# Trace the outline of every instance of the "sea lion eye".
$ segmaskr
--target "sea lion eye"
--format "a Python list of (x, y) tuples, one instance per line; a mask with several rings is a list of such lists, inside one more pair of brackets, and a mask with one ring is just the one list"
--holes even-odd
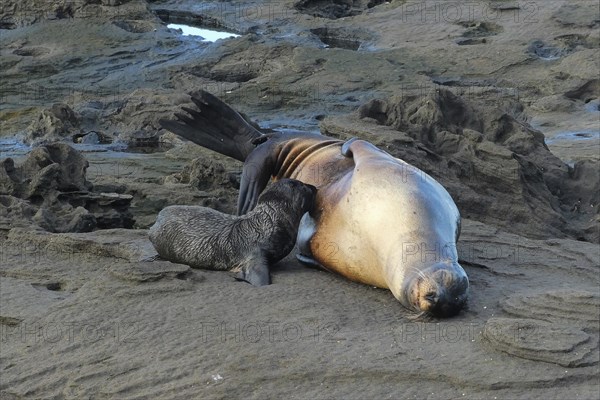
[(429, 292), (424, 296), (427, 301), (431, 303), (435, 303), (436, 299), (436, 297), (437, 293), (432, 291), (433, 292)]

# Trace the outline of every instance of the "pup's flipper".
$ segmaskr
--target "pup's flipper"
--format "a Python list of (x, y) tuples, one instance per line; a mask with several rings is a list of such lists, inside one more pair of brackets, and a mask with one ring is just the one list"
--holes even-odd
[(247, 282), (255, 286), (263, 286), (271, 284), (269, 269), (269, 266), (265, 257), (260, 249), (258, 249), (244, 259), (238, 266), (233, 269), (235, 273), (235, 279)]

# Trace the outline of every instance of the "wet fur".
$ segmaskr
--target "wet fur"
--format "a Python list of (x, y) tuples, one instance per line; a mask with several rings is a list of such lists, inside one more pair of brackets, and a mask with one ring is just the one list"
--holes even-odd
[(287, 178), (275, 183), (262, 194), (255, 209), (250, 213), (238, 217), (200, 206), (168, 206), (160, 212), (155, 223), (150, 229), (150, 239), (160, 256), (166, 260), (189, 265), (195, 268), (219, 270), (232, 270), (244, 273), (248, 268), (263, 267), (281, 260), (293, 249), (301, 217), (312, 208), (316, 191), (314, 187)]

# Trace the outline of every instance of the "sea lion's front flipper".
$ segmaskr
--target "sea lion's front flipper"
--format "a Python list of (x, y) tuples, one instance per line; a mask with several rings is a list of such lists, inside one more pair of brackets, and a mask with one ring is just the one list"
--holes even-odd
[(326, 269), (324, 266), (314, 259), (310, 246), (310, 242), (316, 231), (316, 222), (307, 211), (303, 216), (300, 222), (297, 237), (298, 254), (296, 254), (297, 260), (306, 266), (315, 268)]
[(242, 215), (252, 210), (257, 203), (259, 195), (267, 185), (273, 173), (275, 163), (272, 146), (267, 143), (258, 146), (248, 157), (245, 162), (243, 167), (238, 200), (238, 215)]
[(247, 257), (238, 267), (234, 269), (235, 275), (235, 279), (247, 282), (255, 286), (263, 286), (268, 285), (271, 283), (268, 264), (266, 259), (261, 250), (257, 250)]
[(311, 258), (313, 257), (310, 248), (310, 241), (314, 235), (316, 231), (316, 221), (310, 216), (309, 212), (306, 212), (301, 219), (299, 224), (296, 243), (297, 243), (299, 254), (297, 255), (302, 256), (302, 259)]

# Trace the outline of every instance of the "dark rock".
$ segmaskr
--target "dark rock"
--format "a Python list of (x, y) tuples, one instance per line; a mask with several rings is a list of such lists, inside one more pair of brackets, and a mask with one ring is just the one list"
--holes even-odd
[(597, 48), (600, 40), (598, 37), (591, 34), (586, 35), (582, 34), (564, 34), (564, 35), (555, 36), (555, 40), (559, 43), (565, 48), (572, 50), (575, 50), (579, 46), (586, 49), (590, 49)]
[(297, 2), (294, 6), (297, 10), (310, 15), (320, 17), (331, 19), (336, 19), (360, 14), (366, 10), (385, 2), (385, 0), (302, 0)]
[(33, 225), (32, 220), (38, 209), (29, 202), (25, 200), (9, 195), (0, 195), (0, 230), (8, 230), (12, 228)]
[(147, 21), (139, 20), (121, 20), (119, 21), (114, 21), (113, 24), (124, 30), (128, 32), (135, 33), (142, 33), (149, 32), (155, 29), (155, 26), (151, 23)]
[(580, 100), (586, 103), (594, 99), (600, 98), (600, 79), (594, 79), (587, 82), (581, 86), (575, 89), (566, 92), (564, 96), (570, 99), (576, 100)]
[(79, 126), (79, 119), (71, 108), (64, 104), (55, 104), (49, 109), (43, 110), (37, 119), (32, 122), (27, 129), (24, 138), (25, 143), (31, 145), (37, 145), (51, 142), (62, 139), (75, 133), (80, 131)]
[(90, 190), (92, 186), (84, 177), (89, 164), (87, 160), (77, 151), (64, 143), (53, 143), (33, 149), (19, 167), (15, 167), (11, 160), (7, 159), (3, 161), (6, 176), (10, 178), (10, 182), (3, 178), (1, 185), (14, 187), (12, 191), (5, 193), (28, 199), (33, 196), (44, 196), (52, 191)]
[(553, 95), (551, 96), (544, 97), (531, 104), (531, 108), (536, 111), (547, 113), (552, 112), (572, 112), (577, 110), (577, 105), (575, 101), (569, 99), (562, 95)]
[[(231, 166), (227, 169), (223, 163), (206, 157), (201, 157), (194, 159), (179, 172), (164, 177), (163, 184), (167, 186), (184, 184), (194, 189), (195, 204), (215, 209), (227, 213), (236, 213), (236, 205), (241, 176), (241, 170)], [(137, 198), (134, 206), (137, 208), (148, 209), (155, 209), (158, 211), (168, 205), (165, 201), (151, 201), (150, 198), (144, 199)]]
[(596, 243), (600, 242), (600, 160), (583, 160), (577, 162), (570, 172), (568, 180), (564, 181), (564, 191), (562, 195), (562, 199), (566, 211), (569, 212), (570, 216), (580, 223), (584, 232), (577, 238), (591, 241)]
[(92, 186), (86, 179), (86, 171), (89, 166), (88, 161), (76, 150), (64, 143), (52, 143), (43, 147), (48, 151), (50, 161), (60, 166), (60, 173), (58, 181), (58, 189), (62, 191), (83, 190), (90, 190)]
[[(335, 132), (351, 130), (348, 135), (361, 136), (430, 174), (449, 190), (464, 217), (494, 224), (510, 231), (537, 238), (554, 237), (570, 237), (595, 242), (600, 240), (594, 224), (598, 219), (597, 209), (599, 188), (596, 183), (586, 185), (582, 182), (598, 182), (598, 176), (592, 164), (579, 164), (577, 174), (547, 149), (543, 134), (526, 123), (522, 105), (516, 100), (485, 95), (475, 96), (469, 102), (445, 89), (430, 92), (427, 96), (407, 95), (392, 97), (387, 100), (373, 100), (360, 107), (356, 116), (338, 126), (326, 121), (322, 125), (323, 133), (343, 137)], [(350, 127), (354, 118), (362, 119), (366, 125)], [(384, 126), (377, 130), (368, 126), (374, 123)], [(573, 207), (581, 203), (575, 216)], [(489, 107), (492, 100), (496, 107)]]
[(101, 229), (122, 228), (132, 228), (135, 221), (129, 209), (133, 196), (124, 194), (97, 192), (69, 192), (65, 193), (60, 193), (57, 197), (59, 201), (69, 204), (74, 207), (85, 207), (94, 217), (96, 222), (97, 228)]
[(21, 165), (20, 170), (22, 176), (29, 176), (34, 174), (38, 172), (42, 169), (54, 163), (55, 161), (51, 160), (49, 152), (45, 146), (35, 148), (28, 153), (27, 157)]
[(185, 169), (183, 173), (184, 177), (189, 176), (188, 181), (190, 185), (199, 189), (204, 190), (213, 187), (219, 186), (225, 182), (229, 182), (229, 177), (226, 173), (223, 164), (211, 160), (199, 159), (194, 159), (190, 166)]
[(459, 133), (466, 128), (478, 131), (483, 131), (483, 121), (470, 105), (448, 90), (442, 89), (429, 94), (425, 99), (417, 95), (403, 96), (399, 98), (394, 98), (388, 102), (377, 99), (370, 101), (359, 108), (358, 113), (361, 118), (369, 117), (375, 119), (381, 124), (391, 126), (398, 130), (418, 133), (419, 139), (427, 141), (429, 136), (438, 131), (447, 131), (455, 133)]
[(85, 144), (99, 144), (100, 142), (100, 138), (98, 134), (94, 132), (85, 135), (81, 137), (81, 139), (80, 143)]
[(27, 48), (22, 48), (14, 50), (12, 53), (16, 55), (23, 56), (35, 57), (47, 54), (50, 52), (47, 48), (43, 47), (29, 47)]
[(215, 189), (221, 187), (226, 187), (235, 188), (237, 180), (231, 173), (227, 171), (222, 163), (212, 160), (204, 158), (196, 158), (179, 173), (174, 174), (168, 177), (167, 181), (173, 183), (181, 183), (188, 184), (193, 187), (202, 190)]
[(15, 188), (15, 183), (14, 170), (15, 172), (14, 162), (11, 158), (7, 158), (0, 161), (0, 195), (4, 195), (9, 194), (14, 192)]
[(148, 147), (159, 147), (159, 136), (157, 132), (151, 132), (140, 130), (128, 132), (120, 134), (118, 138), (119, 142), (125, 143), (129, 148)]
[(28, 186), (27, 190), (24, 194), (24, 198), (28, 199), (37, 198), (48, 198), (58, 189), (58, 181), (61, 171), (60, 165), (54, 163), (45, 167), (33, 176)]
[(111, 6), (118, 6), (127, 3), (132, 0), (100, 0), (100, 2), (102, 5)]
[(64, 232), (90, 232), (97, 226), (96, 217), (88, 212), (89, 211), (82, 207), (77, 207), (71, 214), (71, 219), (67, 222), (63, 228)]
[(541, 40), (537, 39), (532, 41), (527, 47), (526, 52), (541, 59), (549, 61), (558, 59), (569, 55), (579, 50), (598, 48), (598, 40), (592, 35), (570, 34), (565, 35), (560, 35), (555, 37), (554, 44), (548, 44)]
[[(90, 0), (86, 1), (58, 0), (30, 0), (26, 1), (16, 0), (4, 0), (0, 6), (0, 29), (13, 29), (30, 25), (45, 20), (54, 20), (72, 18), (88, 18), (100, 15), (104, 15), (107, 17), (129, 17), (133, 18), (137, 17), (145, 11), (145, 2), (138, 0)], [(117, 7), (129, 3), (127, 7)]]
[(353, 29), (351, 30), (343, 28), (338, 28), (323, 27), (319, 28), (310, 29), (310, 32), (317, 36), (320, 40), (322, 42), (329, 47), (346, 49), (351, 50), (358, 50), (364, 42), (370, 40), (373, 36), (371, 33), (360, 30)]
[(56, 212), (50, 208), (41, 207), (33, 217), (32, 220), (39, 226), (47, 231), (60, 233), (67, 232), (91, 232), (96, 226), (96, 218), (88, 212), (85, 208), (81, 207), (74, 208), (68, 207), (55, 207)]
[(124, 194), (92, 192), (93, 185), (86, 180), (86, 171), (89, 162), (77, 151), (64, 143), (53, 143), (32, 150), (20, 166), (15, 166), (12, 159), (0, 160), (0, 186), (2, 197), (2, 217), (7, 220), (2, 223), (2, 227), (16, 226), (14, 219), (21, 219), (37, 225), (50, 232), (87, 232), (97, 228), (103, 229), (117, 227), (132, 228), (134, 221), (129, 206), (133, 196)]

